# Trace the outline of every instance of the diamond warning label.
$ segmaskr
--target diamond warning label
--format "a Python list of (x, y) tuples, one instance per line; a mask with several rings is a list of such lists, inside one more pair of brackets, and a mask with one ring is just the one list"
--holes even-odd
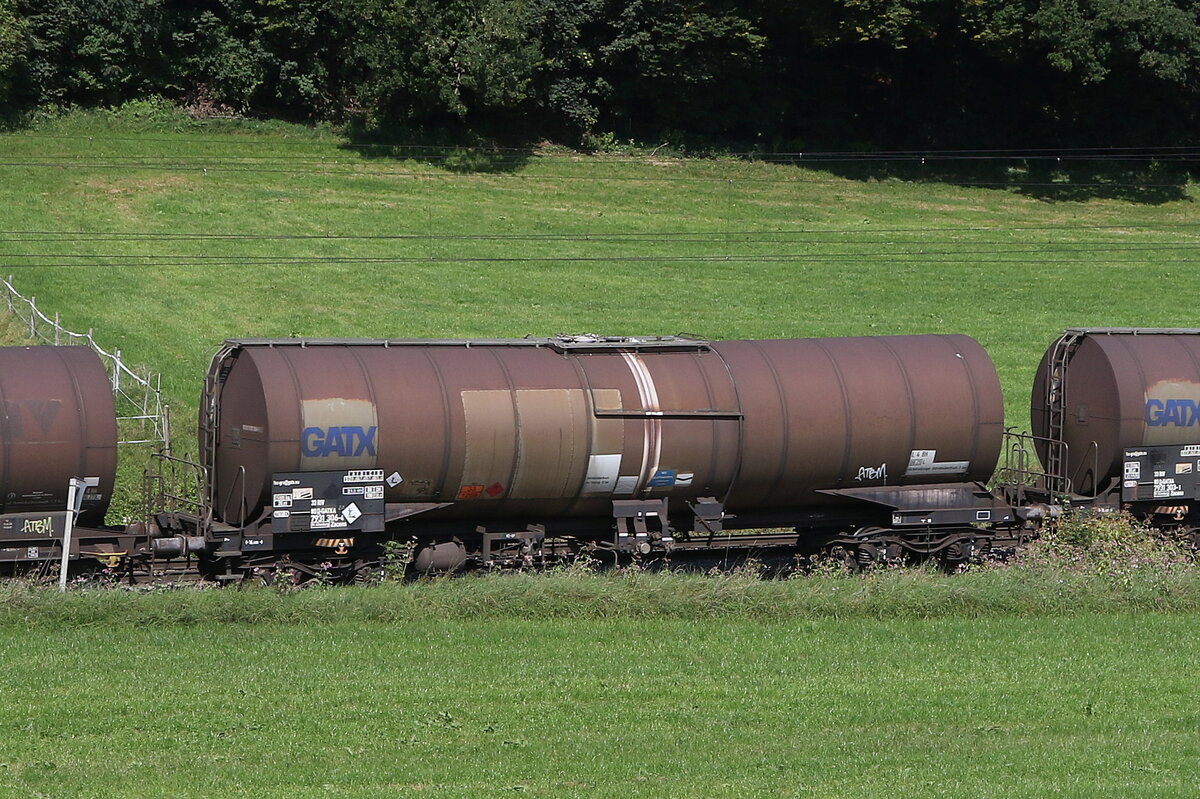
[(345, 531), (382, 532), (384, 528), (384, 509), (385, 478), (382, 470), (360, 469), (275, 474), (273, 478), (276, 486), (287, 487), (287, 491), (280, 491), (272, 496), (273, 512), (272, 533), (300, 533), (316, 531)]

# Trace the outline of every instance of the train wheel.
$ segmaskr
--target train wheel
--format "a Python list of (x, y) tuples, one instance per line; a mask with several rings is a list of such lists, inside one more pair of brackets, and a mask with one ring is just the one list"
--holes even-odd
[(360, 559), (355, 561), (352, 567), (350, 582), (354, 585), (376, 585), (385, 582), (387, 575), (384, 565), (378, 561), (369, 561)]
[(948, 571), (959, 571), (969, 563), (975, 556), (977, 552), (976, 542), (972, 540), (964, 540), (953, 543), (940, 552), (943, 567)]
[(855, 548), (854, 555), (856, 566), (859, 571), (863, 571), (872, 568), (880, 562), (881, 557), (879, 547), (872, 544), (864, 543)]
[(835, 567), (841, 567), (849, 571), (858, 571), (858, 563), (855, 554), (850, 550), (840, 545), (835, 545), (825, 550), (824, 553)]
[(903, 563), (904, 557), (904, 549), (899, 543), (891, 542), (880, 546), (879, 551), (879, 563), (884, 566), (898, 565)]

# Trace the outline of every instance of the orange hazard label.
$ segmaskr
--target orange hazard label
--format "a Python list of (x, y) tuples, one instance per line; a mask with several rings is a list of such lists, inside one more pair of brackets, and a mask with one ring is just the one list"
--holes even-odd
[(478, 499), (483, 495), (484, 489), (484, 485), (465, 485), (460, 488), (457, 497), (458, 500)]

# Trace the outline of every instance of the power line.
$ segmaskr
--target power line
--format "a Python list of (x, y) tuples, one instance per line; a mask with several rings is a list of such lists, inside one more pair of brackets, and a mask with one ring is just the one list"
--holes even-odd
[[(1188, 245), (1162, 245), (1034, 247), (1028, 246), (1004, 249), (932, 250), (923, 248), (907, 251), (900, 250), (901, 244), (889, 250), (828, 253), (787, 253), (767, 254), (762, 257), (819, 258), (938, 257), (943, 256), (1114, 253), (1186, 252), (1200, 249), (1200, 243)], [(167, 262), (203, 262), (211, 260), (236, 260), (247, 264), (296, 263), (370, 263), (412, 259), (407, 256), (318, 256), (286, 255), (272, 256), (151, 253), (147, 254), (121, 253), (10, 253), (2, 257), (30, 259), (90, 259), (103, 258), (125, 261), (151, 259)], [(760, 257), (749, 252), (727, 255), (686, 255), (652, 254), (641, 256), (601, 256), (634, 260), (655, 260)], [(527, 256), (503, 256), (502, 260), (528, 260)], [(555, 260), (554, 256), (535, 256), (539, 259)], [(490, 259), (494, 256), (470, 256)], [(570, 260), (573, 256), (563, 256), (563, 260)]]
[[(1168, 154), (1095, 156), (1079, 155), (1007, 156), (905, 155), (833, 155), (803, 154), (748, 155), (737, 158), (737, 163), (799, 166), (829, 164), (885, 164), (892, 163), (913, 164), (1000, 161), (1067, 163), (1074, 165), (1090, 163), (1147, 163), (1166, 160), (1172, 163), (1191, 163), (1200, 161), (1200, 150)], [(339, 162), (335, 154), (308, 157), (232, 155), (120, 155), (116, 154), (82, 155), (75, 153), (40, 153), (22, 155), (23, 160), (9, 165), (53, 165), (103, 158), (113, 161), (136, 163), (152, 160), (171, 160), (176, 162), (221, 160), (235, 163), (298, 164)], [(532, 154), (528, 156), (506, 156), (500, 159), (489, 158), (486, 163), (489, 167), (513, 167), (532, 162), (568, 162), (575, 165), (608, 167), (615, 164), (660, 165), (664, 163), (712, 164), (711, 159), (690, 156), (670, 157), (631, 156), (627, 157), (597, 156), (565, 156)], [(438, 156), (396, 156), (391, 160), (408, 161), (448, 162), (455, 159), (455, 153)], [(353, 158), (352, 154), (343, 157)]]
[(863, 236), (934, 233), (1027, 232), (1063, 232), (1165, 230), (1181, 230), (1200, 229), (1200, 221), (1194, 222), (1149, 222), (1133, 224), (1077, 224), (946, 226), (866, 228), (801, 228), (790, 230), (747, 230), (598, 232), (558, 233), (492, 233), (470, 234), (424, 233), (377, 234), (203, 233), (96, 231), (0, 230), (1, 242), (42, 241), (126, 242), (131, 241), (287, 241), (383, 241), (439, 239), (452, 240), (587, 241), (620, 240), (640, 241), (650, 238), (671, 239), (693, 237), (703, 240), (739, 236), (760, 236), (859, 235)]
[(269, 259), (261, 259), (218, 256), (129, 256), (125, 258), (109, 255), (72, 256), (68, 255), (43, 256), (47, 258), (71, 259), (36, 263), (3, 263), (0, 268), (31, 269), (50, 267), (91, 268), (174, 267), (199, 266), (211, 267), (314, 266), (350, 266), (424, 264), (533, 264), (588, 263), (599, 264), (744, 263), (847, 264), (888, 264), (926, 262), (969, 265), (992, 264), (1046, 265), (1073, 264), (1127, 266), (1138, 264), (1169, 266), (1200, 263), (1200, 258), (1160, 259), (1129, 257), (1129, 252), (1118, 258), (1089, 256), (1074, 258), (1015, 258), (998, 256), (1031, 254), (1027, 252), (992, 253), (928, 252), (891, 253), (797, 254), (777, 253), (763, 254), (729, 253), (698, 255), (578, 256), (564, 255), (542, 256), (465, 256), (423, 255), (364, 258), (310, 258), (281, 256)]

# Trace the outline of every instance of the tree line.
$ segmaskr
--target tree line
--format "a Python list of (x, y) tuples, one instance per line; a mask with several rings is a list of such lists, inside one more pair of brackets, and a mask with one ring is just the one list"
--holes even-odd
[(1169, 146), (1189, 143), (1200, 111), (1200, 2), (1188, 0), (515, 0), (0, 0), (0, 107), (10, 122), (45, 107), (108, 106), (155, 95), (168, 98), (199, 114), (234, 114), (337, 123), (366, 136), (515, 143), (547, 139), (589, 146), (621, 141), (721, 144), (775, 151), (814, 149)]

